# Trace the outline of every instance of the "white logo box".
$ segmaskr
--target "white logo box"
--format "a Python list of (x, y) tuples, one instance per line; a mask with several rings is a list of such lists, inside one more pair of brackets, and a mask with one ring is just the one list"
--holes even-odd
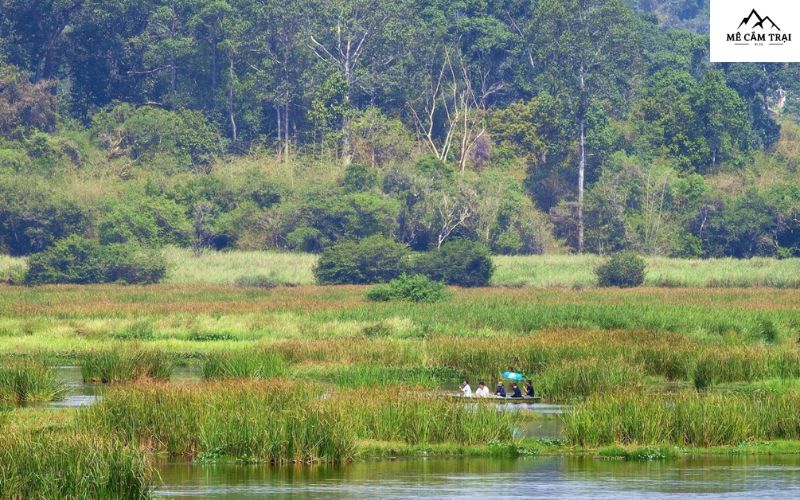
[(712, 62), (800, 62), (800, 0), (711, 0), (710, 21), (710, 57)]

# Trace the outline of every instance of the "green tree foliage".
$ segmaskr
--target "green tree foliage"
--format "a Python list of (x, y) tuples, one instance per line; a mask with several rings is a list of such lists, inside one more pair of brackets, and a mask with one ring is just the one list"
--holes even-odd
[(181, 169), (206, 166), (217, 154), (221, 153), (223, 141), (202, 114), (187, 110), (175, 112), (149, 107), (135, 108), (127, 104), (122, 104), (96, 114), (93, 118), (92, 132), (106, 148), (112, 157), (124, 154), (139, 162), (165, 162), (168, 168)]
[(166, 263), (157, 251), (147, 249), (131, 244), (102, 246), (96, 241), (76, 236), (71, 236), (59, 241), (46, 251), (34, 255), (30, 258), (29, 267), (24, 280), (26, 284), (33, 285), (56, 283), (82, 284), (118, 282), (131, 284), (142, 283), (157, 283), (166, 273)]
[(455, 239), (446, 243), (438, 250), (419, 256), (415, 264), (416, 271), (436, 281), (440, 281), (450, 285), (469, 287), (487, 286), (490, 281), (494, 268), (487, 248), (479, 243), (464, 239)]
[(707, 37), (672, 27), (702, 31), (708, 4), (702, 0), (536, 0), (529, 2), (322, 0), (0, 0), (0, 251), (21, 255), (39, 252), (68, 235), (91, 235), (108, 242), (246, 249), (276, 248), (319, 252), (341, 241), (384, 235), (419, 251), (435, 251), (455, 239), (469, 239), (501, 254), (549, 253), (567, 248), (602, 253), (630, 250), (649, 255), (715, 256), (798, 255), (798, 164), (800, 68), (790, 64), (710, 64)]
[(41, 251), (52, 245), (54, 241), (71, 234), (81, 234), (88, 226), (88, 215), (82, 207), (67, 194), (60, 193), (51, 188), (44, 179), (34, 176), (8, 174), (0, 177), (0, 249), (13, 255), (23, 255)]
[(391, 239), (380, 236), (374, 236), (358, 242), (346, 241), (338, 243), (323, 251), (313, 272), (319, 284), (362, 284), (387, 282), (402, 275), (407, 269), (406, 258), (409, 252), (408, 247), (398, 243)]
[(170, 199), (149, 197), (135, 192), (128, 192), (121, 198), (112, 198), (106, 204), (98, 221), (99, 240), (104, 244), (134, 242), (147, 246), (182, 245), (188, 244), (191, 226), (184, 209)]

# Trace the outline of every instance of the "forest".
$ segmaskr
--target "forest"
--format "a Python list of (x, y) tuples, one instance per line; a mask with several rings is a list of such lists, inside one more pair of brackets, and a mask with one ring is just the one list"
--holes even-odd
[(706, 27), (707, 2), (695, 0), (282, 0), (0, 0), (0, 253), (21, 257), (49, 249), (61, 239), (78, 236), (100, 245), (258, 250), (275, 249), (317, 253), (339, 242), (383, 235), (420, 252), (437, 249), (454, 238), (474, 240), (496, 254), (614, 253), (625, 249), (653, 257), (800, 257), (800, 144), (797, 64), (710, 64)]

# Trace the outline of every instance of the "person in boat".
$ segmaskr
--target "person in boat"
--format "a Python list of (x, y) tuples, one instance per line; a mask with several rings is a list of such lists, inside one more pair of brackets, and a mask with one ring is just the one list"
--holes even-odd
[(529, 398), (534, 398), (535, 396), (535, 392), (533, 384), (531, 380), (527, 380), (525, 388), (525, 396)]
[(504, 384), (502, 380), (499, 380), (497, 384), (495, 396), (506, 398), (506, 390)]
[(485, 398), (489, 396), (489, 392), (488, 388), (483, 381), (480, 381), (477, 389), (475, 393), (476, 397), (483, 398)]
[(516, 383), (512, 383), (511, 389), (512, 393), (510, 397), (513, 398), (522, 398), (522, 394), (520, 389), (518, 385)]
[(469, 384), (469, 381), (465, 379), (461, 385), (460, 388), (461, 393), (462, 397), (472, 397), (472, 390)]

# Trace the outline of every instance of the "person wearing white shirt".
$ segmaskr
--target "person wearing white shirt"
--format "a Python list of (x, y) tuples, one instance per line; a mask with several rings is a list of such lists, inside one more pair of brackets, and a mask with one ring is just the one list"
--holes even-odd
[(468, 380), (464, 380), (461, 386), (461, 395), (464, 397), (472, 397), (472, 391), (470, 386)]
[(484, 382), (481, 381), (478, 388), (475, 393), (476, 397), (482, 398), (486, 398), (489, 397), (489, 391)]

